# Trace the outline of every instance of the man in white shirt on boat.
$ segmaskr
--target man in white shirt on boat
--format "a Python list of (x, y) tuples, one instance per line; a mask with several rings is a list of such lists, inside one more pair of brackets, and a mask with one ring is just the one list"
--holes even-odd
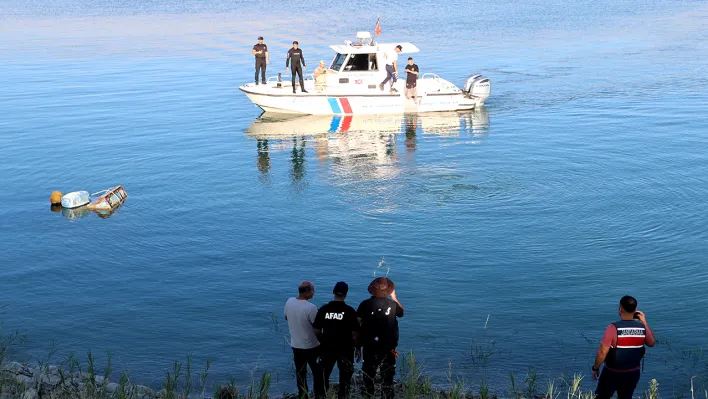
[(385, 52), (384, 54), (386, 63), (385, 67), (387, 74), (386, 79), (378, 86), (382, 92), (386, 83), (391, 79), (391, 83), (390, 92), (393, 93), (398, 91), (392, 87), (397, 80), (397, 72), (398, 74), (397, 65), (398, 54), (402, 51), (402, 45), (397, 45), (393, 52)]

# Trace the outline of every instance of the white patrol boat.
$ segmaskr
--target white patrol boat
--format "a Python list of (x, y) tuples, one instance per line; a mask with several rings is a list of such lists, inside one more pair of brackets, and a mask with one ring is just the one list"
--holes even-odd
[[(379, 84), (386, 78), (385, 55), (395, 51), (397, 44), (403, 48), (399, 54), (417, 53), (421, 50), (411, 43), (376, 43), (369, 32), (358, 32), (356, 44), (346, 40), (344, 45), (334, 45), (330, 46), (336, 53), (324, 76), (315, 81), (313, 74), (308, 74), (305, 83), (306, 94), (299, 91), (293, 93), (290, 76), (284, 77), (270, 77), (265, 85), (252, 83), (239, 86), (252, 102), (267, 112), (295, 114), (336, 115), (369, 114), (389, 114), (470, 110), (484, 103), (490, 94), (490, 80), (481, 74), (472, 75), (466, 81), (462, 89), (433, 73), (420, 73), (417, 82), (417, 101), (405, 97), (406, 78), (398, 79), (394, 86), (397, 92), (389, 92), (388, 83), (382, 92)], [(397, 65), (399, 73), (403, 72), (409, 58), (400, 56)]]

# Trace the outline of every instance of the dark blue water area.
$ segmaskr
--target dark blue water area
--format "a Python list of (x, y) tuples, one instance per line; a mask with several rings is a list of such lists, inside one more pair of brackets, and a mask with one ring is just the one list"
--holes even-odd
[[(335, 281), (348, 281), (351, 305), (366, 299), (366, 286), (375, 275), (389, 274), (407, 311), (401, 325), (400, 352), (414, 351), (436, 384), (446, 384), (448, 367), (475, 388), (484, 377), (501, 392), (508, 386), (508, 374), (537, 370), (540, 381), (588, 372), (604, 328), (617, 318), (617, 302), (623, 294), (635, 295), (660, 343), (649, 351), (640, 388), (656, 377), (664, 395), (685, 394), (692, 375), (708, 376), (702, 350), (708, 337), (706, 284), (708, 164), (706, 6), (698, 2), (646, 2), (568, 6), (541, 2), (477, 5), (449, 4), (435, 8), (421, 2), (397, 6), (383, 19), (384, 41), (408, 40), (422, 48), (415, 63), (460, 85), (470, 73), (481, 72), (492, 79), (492, 96), (481, 110), (436, 115), (354, 116), (348, 129), (340, 118), (263, 116), (237, 88), (252, 78), (251, 40), (263, 33), (274, 55), (268, 74), (275, 74), (290, 37), (298, 37), (311, 60), (331, 58), (328, 47), (373, 26), (368, 17), (346, 18), (347, 5), (326, 18), (317, 4), (301, 5), (299, 14), (265, 3), (271, 21), (243, 3), (70, 3), (42, 8), (15, 0), (3, 5), (0, 31), (0, 302), (7, 304), (2, 328), (28, 331), (30, 341), (13, 349), (12, 357), (26, 361), (44, 357), (54, 339), (58, 360), (70, 353), (115, 351), (114, 369), (126, 369), (137, 380), (157, 387), (171, 363), (193, 352), (196, 361), (214, 360), (210, 382), (225, 381), (231, 374), (243, 385), (266, 369), (275, 373), (273, 392), (295, 389), (283, 307), (302, 279), (316, 283), (315, 304), (326, 304)], [(48, 197), (53, 190), (93, 192), (122, 183), (130, 197), (110, 218), (79, 211), (50, 212)], [(362, 13), (381, 14), (375, 3), (358, 3)]]

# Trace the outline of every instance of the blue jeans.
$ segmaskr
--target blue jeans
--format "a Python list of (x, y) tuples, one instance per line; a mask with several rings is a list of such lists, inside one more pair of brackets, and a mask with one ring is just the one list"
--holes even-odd
[(395, 74), (394, 75), (394, 70), (393, 65), (386, 65), (385, 67), (387, 74), (387, 75), (386, 79), (380, 84), (385, 85), (390, 79), (392, 82), (392, 86), (397, 80), (397, 78)]

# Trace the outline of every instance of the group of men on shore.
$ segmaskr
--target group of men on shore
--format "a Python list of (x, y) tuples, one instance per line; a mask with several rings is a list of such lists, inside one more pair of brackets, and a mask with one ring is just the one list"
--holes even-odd
[[(396, 295), (394, 283), (386, 277), (373, 279), (368, 288), (371, 297), (361, 302), (356, 311), (344, 302), (348, 293), (348, 285), (344, 282), (337, 282), (333, 290), (334, 299), (319, 309), (308, 301), (313, 298), (315, 291), (314, 284), (308, 281), (302, 281), (298, 287), (299, 296), (287, 300), (284, 313), (289, 326), (296, 373), (299, 398), (308, 398), (307, 365), (312, 370), (315, 399), (324, 398), (329, 388), (329, 378), (335, 364), (339, 370), (340, 382), (338, 394), (339, 399), (348, 397), (355, 364), (363, 358), (364, 397), (371, 398), (375, 391), (374, 381), (379, 370), (382, 381), (382, 396), (387, 399), (394, 398), (394, 382), (399, 332), (397, 318), (404, 316), (403, 308)], [(653, 347), (656, 341), (643, 312), (637, 310), (637, 300), (630, 296), (623, 296), (620, 301), (618, 312), (621, 319), (608, 325), (599, 346), (592, 369), (592, 377), (597, 383), (594, 399), (609, 399), (616, 393), (618, 399), (631, 399), (639, 381), (642, 362), (647, 346)]]
[(379, 371), (382, 379), (382, 392), (385, 398), (393, 398), (393, 381), (395, 374), (398, 339), (398, 318), (403, 317), (404, 310), (396, 295), (394, 283), (386, 277), (380, 277), (373, 280), (367, 289), (371, 297), (361, 302), (357, 310), (344, 303), (348, 293), (348, 285), (344, 282), (336, 283), (333, 290), (334, 299), (319, 309), (309, 301), (315, 294), (314, 284), (308, 281), (301, 282), (298, 287), (298, 296), (287, 300), (284, 312), (289, 327), (295, 367), (299, 398), (308, 398), (307, 369), (308, 364), (312, 373), (315, 398), (324, 398), (329, 386), (329, 377), (336, 363), (339, 370), (339, 398), (348, 398), (355, 362), (361, 361), (363, 353), (364, 394), (368, 397), (373, 397), (375, 391), (374, 380)]

